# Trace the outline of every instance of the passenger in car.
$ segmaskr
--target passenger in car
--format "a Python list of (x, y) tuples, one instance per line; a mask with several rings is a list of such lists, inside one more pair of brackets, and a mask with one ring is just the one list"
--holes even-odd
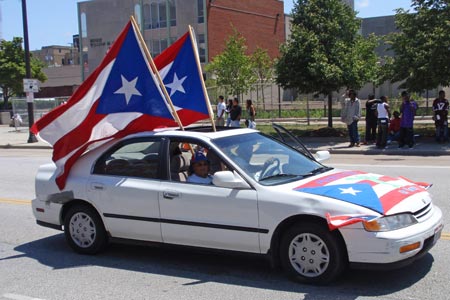
[(196, 152), (191, 162), (193, 173), (188, 177), (187, 182), (192, 183), (208, 184), (212, 184), (213, 176), (209, 174), (210, 167), (210, 163), (206, 157), (202, 152), (198, 151), (199, 152)]

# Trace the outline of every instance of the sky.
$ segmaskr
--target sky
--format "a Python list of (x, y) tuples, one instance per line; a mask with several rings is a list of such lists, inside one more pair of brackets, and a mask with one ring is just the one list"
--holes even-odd
[[(38, 50), (45, 46), (56, 45), (69, 46), (72, 41), (72, 36), (78, 33), (77, 8), (77, 3), (81, 0), (26, 0), (27, 10), (28, 30), (30, 50)], [(7, 40), (11, 40), (15, 36), (23, 37), (22, 0), (0, 0), (0, 5), (1, 13), (0, 18), (1, 22), (0, 33), (0, 38)], [(395, 9), (398, 8), (410, 9), (411, 0), (355, 0), (355, 9), (358, 13), (358, 17), (364, 18), (395, 14)], [(292, 9), (294, 0), (284, 0), (284, 7), (285, 13), (290, 13)]]

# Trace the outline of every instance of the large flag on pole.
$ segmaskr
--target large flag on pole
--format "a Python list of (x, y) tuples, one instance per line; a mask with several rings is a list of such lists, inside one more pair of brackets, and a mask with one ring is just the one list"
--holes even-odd
[(82, 84), (68, 101), (45, 115), (32, 126), (31, 131), (39, 137), (53, 146), (53, 160), (57, 167), (56, 183), (61, 190), (65, 187), (66, 180), (72, 166), (75, 162), (86, 150), (115, 138), (119, 138), (132, 133), (150, 130), (160, 127), (177, 126), (169, 109), (162, 92), (150, 67), (143, 48), (137, 38), (137, 29), (130, 20), (120, 34), (97, 69)]
[(186, 126), (200, 120), (210, 118), (209, 102), (203, 84), (203, 78), (197, 65), (197, 60), (193, 42), (188, 31), (169, 47), (162, 52), (161, 54), (154, 58), (154, 62), (168, 91), (173, 104), (176, 108), (178, 116), (181, 121), (182, 125)]

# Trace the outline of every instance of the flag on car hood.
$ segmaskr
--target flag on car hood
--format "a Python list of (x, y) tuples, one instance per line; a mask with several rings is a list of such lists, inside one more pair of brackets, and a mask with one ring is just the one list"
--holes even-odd
[(203, 78), (198, 69), (196, 59), (196, 55), (194, 51), (194, 46), (188, 31), (174, 43), (154, 59), (154, 63), (159, 71), (173, 104), (175, 107), (182, 124), (186, 126), (200, 120), (209, 118), (206, 96), (203, 89), (202, 82)]
[(398, 178), (357, 171), (342, 171), (321, 176), (297, 187), (294, 190), (307, 193), (324, 196), (351, 203), (365, 207), (381, 214), (388, 214), (390, 210), (411, 196), (426, 191), (423, 183), (415, 183), (409, 180), (402, 178)]
[(32, 126), (31, 131), (53, 146), (53, 160), (57, 166), (56, 183), (61, 190), (65, 187), (66, 179), (73, 164), (84, 152), (112, 139), (122, 137), (135, 132), (152, 130), (158, 127), (169, 126), (177, 126), (168, 108), (163, 95), (149, 67), (149, 63), (141, 46), (138, 41), (136, 29), (130, 20), (116, 40), (97, 69), (87, 78), (67, 102), (51, 111), (40, 119)]

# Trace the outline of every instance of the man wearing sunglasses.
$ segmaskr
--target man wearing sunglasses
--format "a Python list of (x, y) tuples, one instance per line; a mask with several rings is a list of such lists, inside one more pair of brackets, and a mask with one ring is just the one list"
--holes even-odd
[(213, 177), (209, 174), (210, 164), (208, 160), (205, 155), (201, 152), (197, 151), (199, 152), (196, 152), (192, 160), (191, 159), (191, 164), (193, 173), (188, 177), (187, 182), (191, 183), (208, 184), (212, 184), (212, 181)]

